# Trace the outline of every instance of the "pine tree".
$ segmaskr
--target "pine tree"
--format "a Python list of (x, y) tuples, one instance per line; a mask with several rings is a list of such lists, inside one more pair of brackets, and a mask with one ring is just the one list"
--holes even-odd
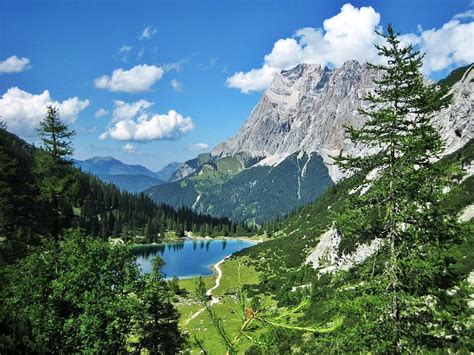
[(377, 89), (366, 97), (368, 107), (359, 111), (368, 119), (362, 128), (347, 127), (348, 135), (353, 142), (371, 148), (375, 153), (366, 157), (347, 156), (342, 154), (335, 161), (342, 169), (365, 174), (372, 171), (378, 176), (374, 179), (365, 178), (364, 184), (369, 189), (364, 193), (357, 192), (351, 200), (346, 213), (338, 216), (336, 224), (347, 246), (380, 238), (385, 248), (379, 253), (387, 255), (386, 264), (374, 263), (373, 277), (366, 286), (361, 297), (377, 305), (367, 313), (380, 311), (382, 316), (374, 314), (374, 321), (379, 323), (377, 327), (381, 334), (380, 344), (385, 340), (387, 348), (379, 349), (399, 353), (407, 349), (418, 349), (420, 345), (444, 346), (456, 332), (455, 317), (448, 322), (440, 310), (441, 304), (440, 285), (447, 282), (446, 277), (452, 259), (450, 249), (457, 241), (458, 228), (454, 217), (447, 214), (442, 208), (443, 189), (449, 180), (450, 172), (443, 166), (432, 162), (442, 154), (444, 144), (439, 133), (431, 124), (431, 119), (436, 112), (447, 104), (445, 92), (434, 85), (426, 83), (420, 71), (423, 56), (410, 45), (402, 46), (397, 35), (389, 25), (386, 34), (382, 34), (386, 44), (376, 46), (380, 55), (387, 58), (387, 65), (368, 65), (384, 74), (376, 81)]
[(67, 222), (67, 217), (70, 216), (72, 207), (68, 200), (68, 196), (73, 182), (72, 177), (72, 163), (67, 159), (73, 152), (71, 139), (76, 133), (68, 129), (67, 125), (62, 122), (60, 118), (58, 109), (48, 105), (47, 114), (41, 122), (38, 132), (41, 140), (43, 149), (37, 158), (37, 172), (40, 178), (39, 184), (41, 193), (41, 198), (49, 202), (51, 206), (50, 212), (51, 226), (50, 235), (57, 239), (61, 229)]
[(146, 284), (141, 296), (142, 308), (142, 313), (138, 323), (140, 337), (139, 342), (139, 350), (146, 349), (152, 354), (175, 354), (182, 350), (187, 339), (181, 333), (178, 325), (179, 319), (179, 313), (174, 307), (171, 301), (172, 293), (160, 270), (164, 264), (161, 258), (158, 257), (153, 260), (152, 272), (147, 277)]

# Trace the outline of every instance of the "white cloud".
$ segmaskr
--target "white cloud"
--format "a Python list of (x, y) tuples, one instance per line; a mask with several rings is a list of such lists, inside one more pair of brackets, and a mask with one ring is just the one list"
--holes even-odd
[(228, 87), (232, 88), (236, 88), (240, 89), (242, 93), (249, 93), (252, 91), (261, 91), (267, 88), (271, 84), (274, 75), (279, 69), (265, 65), (260, 69), (253, 69), (250, 71), (245, 73), (241, 71), (235, 74), (228, 78), (226, 82)]
[[(350, 4), (344, 4), (338, 14), (324, 21), (322, 29), (309, 27), (300, 29), (290, 38), (280, 39), (275, 42), (271, 52), (264, 57), (262, 67), (253, 69), (247, 72), (240, 71), (227, 78), (226, 83), (228, 87), (240, 89), (242, 93), (265, 90), (270, 84), (276, 72), (289, 69), (301, 63), (315, 63), (323, 65), (341, 66), (345, 61), (355, 59), (362, 63), (368, 61), (375, 63), (381, 63), (384, 59), (378, 56), (373, 43), (380, 43), (381, 39), (373, 30), (380, 30), (380, 15), (371, 6), (357, 8)], [(474, 18), (474, 13), (471, 9), (463, 13), (455, 15), (453, 19), (440, 28), (424, 31), (420, 29), (418, 33), (410, 33), (403, 35), (401, 39), (403, 44), (414, 43), (421, 51), (426, 53), (423, 70), (427, 74), (436, 71), (448, 69), (456, 65), (464, 65), (474, 61), (474, 23), (465, 23), (461, 22)]]
[(121, 68), (114, 70), (111, 76), (104, 75), (94, 80), (94, 83), (97, 88), (106, 89), (115, 92), (123, 92), (134, 93), (148, 91), (157, 81), (161, 79), (164, 73), (163, 69), (154, 65), (148, 65), (137, 65), (129, 70), (125, 70)]
[(32, 137), (36, 134), (35, 130), (39, 127), (39, 123), (44, 117), (46, 113), (46, 109), (49, 105), (57, 107), (64, 122), (69, 123), (74, 123), (78, 117), (79, 113), (89, 106), (90, 100), (81, 100), (77, 97), (69, 98), (61, 102), (54, 100), (47, 89), (42, 93), (37, 95), (26, 92), (16, 87), (11, 87), (0, 99), (0, 119), (6, 123), (9, 130), (23, 137)]
[(102, 108), (96, 111), (94, 116), (96, 117), (94, 118), (101, 118), (107, 116), (109, 112), (105, 109)]
[(194, 123), (190, 117), (185, 117), (174, 110), (170, 110), (167, 114), (156, 114), (144, 111), (153, 104), (145, 100), (141, 100), (130, 104), (119, 101), (115, 102), (116, 107), (113, 114), (112, 125), (104, 132), (100, 135), (100, 139), (110, 138), (122, 141), (142, 141), (165, 140), (175, 140), (191, 132), (194, 128)]
[(451, 68), (451, 67), (469, 64), (474, 62), (474, 22), (466, 23), (461, 22), (460, 18), (468, 18), (470, 17), (456, 15), (455, 19), (451, 20), (438, 29), (434, 29), (423, 31), (418, 35), (418, 42), (420, 50), (426, 53), (423, 63), (423, 72), (428, 75), (434, 72)]
[(7, 73), (14, 73), (23, 71), (27, 69), (28, 69), (30, 61), (28, 58), (22, 57), (24, 58), (19, 58), (16, 55), (12, 56), (3, 61), (0, 61), (0, 74)]
[(123, 45), (113, 57), (114, 58), (122, 61), (125, 63), (129, 62), (128, 61), (129, 55), (131, 52), (133, 48), (132, 46), (128, 45)]
[(139, 39), (148, 39), (155, 35), (157, 33), (157, 29), (154, 28), (150, 26), (144, 29)]
[(456, 14), (453, 18), (453, 20), (458, 20), (469, 19), (474, 18), (474, 10), (469, 10), (462, 13)]
[(127, 45), (123, 45), (119, 50), (118, 52), (121, 53), (125, 53), (129, 52), (134, 48), (131, 46)]
[(129, 120), (142, 113), (154, 103), (142, 99), (135, 102), (129, 103), (119, 100), (114, 100), (114, 109), (112, 115), (112, 122), (117, 122), (123, 120)]
[(181, 72), (185, 64), (186, 64), (192, 60), (199, 52), (193, 52), (189, 57), (185, 58), (184, 58), (176, 62), (168, 63), (163, 65), (163, 69), (167, 72), (171, 71), (173, 70), (177, 72)]
[(197, 143), (190, 146), (189, 147), (190, 150), (198, 151), (199, 150), (204, 150), (209, 148), (209, 145), (206, 143)]
[(173, 90), (178, 92), (182, 91), (182, 83), (175, 79), (172, 79), (170, 82), (170, 84)]
[(126, 143), (121, 149), (130, 154), (134, 154), (139, 153), (139, 149), (134, 145), (130, 143)]
[(227, 85), (232, 88), (238, 88), (243, 93), (263, 90), (269, 86), (275, 73), (284, 70), (289, 69), (301, 63), (318, 63), (322, 65), (332, 64), (337, 66), (352, 58), (363, 62), (367, 60), (378, 61), (376, 50), (373, 45), (377, 38), (374, 30), (379, 29), (380, 15), (371, 7), (356, 8), (350, 4), (344, 4), (337, 15), (324, 21), (322, 29), (309, 27), (298, 30), (292, 38), (279, 39), (275, 43), (271, 52), (265, 56), (263, 66), (257, 69), (253, 69), (248, 72), (238, 72), (227, 79)]

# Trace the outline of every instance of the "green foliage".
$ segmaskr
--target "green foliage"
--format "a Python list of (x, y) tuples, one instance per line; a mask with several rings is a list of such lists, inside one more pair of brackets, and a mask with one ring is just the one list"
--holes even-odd
[(274, 167), (268, 166), (251, 166), (247, 165), (256, 163), (256, 159), (248, 159), (241, 155), (230, 156), (216, 159), (200, 166), (195, 174), (178, 181), (154, 187), (146, 191), (154, 201), (168, 203), (173, 206), (192, 206), (197, 212), (210, 214), (217, 217), (228, 216), (233, 220), (251, 225), (259, 225), (272, 218), (280, 218), (306, 203), (311, 202), (333, 184), (322, 158), (316, 154), (299, 156), (295, 153), (288, 157), (285, 161)]
[(440, 317), (440, 313), (449, 313), (446, 306), (440, 307), (443, 290), (450, 283), (446, 278), (447, 271), (455, 259), (452, 254), (452, 247), (461, 242), (460, 231), (455, 218), (442, 207), (443, 189), (454, 176), (446, 165), (432, 163), (432, 159), (438, 157), (443, 149), (443, 143), (438, 132), (431, 124), (430, 120), (433, 114), (446, 105), (446, 92), (433, 85), (426, 85), (420, 72), (422, 56), (410, 46), (403, 47), (390, 25), (387, 30), (388, 34), (383, 36), (387, 44), (383, 46), (376, 46), (380, 54), (388, 58), (388, 65), (371, 66), (383, 72), (375, 93), (367, 96), (368, 108), (359, 110), (369, 119), (361, 129), (347, 127), (351, 140), (376, 150), (375, 154), (365, 157), (339, 156), (335, 161), (340, 167), (353, 171), (378, 171), (376, 179), (365, 179), (364, 184), (368, 189), (364, 194), (354, 193), (347, 201), (345, 212), (337, 217), (336, 225), (343, 239), (351, 240), (353, 244), (364, 243), (378, 237), (384, 242), (387, 254), (386, 265), (380, 265), (363, 287), (357, 288), (355, 292), (349, 292), (346, 300), (338, 300), (339, 311), (343, 314), (356, 315), (357, 321), (349, 333), (343, 333), (346, 343), (357, 340), (360, 344), (360, 350), (369, 348), (375, 342), (378, 347), (375, 351), (389, 351), (418, 350), (422, 347), (431, 348), (443, 347), (451, 342), (451, 337), (461, 337), (464, 328), (458, 321), (458, 313)]
[[(89, 238), (77, 231), (71, 230), (64, 235), (59, 242), (51, 240), (17, 263), (2, 269), (1, 278), (4, 286), (1, 291), (0, 315), (2, 330), (0, 352), (68, 353), (80, 351), (89, 352), (122, 353), (131, 348), (153, 350), (160, 349), (159, 353), (173, 353), (182, 348), (184, 340), (177, 326), (178, 316), (171, 303), (169, 289), (158, 270), (151, 276), (141, 275), (131, 248), (127, 246), (114, 247), (104, 242)], [(129, 342), (135, 334), (141, 334), (137, 343)], [(159, 319), (159, 323), (150, 323), (150, 319)]]
[[(299, 334), (278, 334), (283, 341), (274, 341), (270, 351), (274, 353), (287, 353), (296, 349), (304, 353), (386, 352), (392, 350), (393, 324), (389, 314), (392, 297), (386, 289), (390, 281), (387, 268), (390, 254), (387, 245), (374, 256), (347, 272), (339, 272), (334, 275), (319, 275), (303, 264), (307, 254), (318, 244), (319, 236), (330, 228), (334, 219), (338, 219), (342, 232), (341, 251), (350, 252), (359, 244), (380, 236), (377, 231), (383, 223), (380, 219), (386, 208), (366, 208), (367, 214), (360, 213), (359, 207), (379, 201), (368, 198), (378, 188), (386, 188), (388, 184), (374, 185), (374, 180), (368, 183), (373, 187), (360, 197), (361, 186), (368, 184), (365, 178), (371, 166), (363, 166), (360, 172), (330, 188), (314, 202), (291, 213), (287, 217), (264, 224), (265, 234), (273, 239), (238, 254), (247, 255), (261, 275), (261, 283), (249, 290), (254, 294), (270, 294), (282, 305), (294, 305), (309, 294), (313, 305), (305, 312), (304, 321), (322, 324), (339, 315), (345, 316), (342, 326), (332, 333), (317, 336), (313, 338), (303, 337)], [(428, 213), (412, 209), (414, 217), (426, 218), (426, 223), (419, 223), (421, 229), (412, 245), (407, 244), (402, 257), (407, 258), (401, 265), (400, 273), (405, 274), (401, 282), (405, 287), (400, 297), (406, 300), (400, 306), (408, 311), (401, 313), (408, 330), (402, 335), (409, 340), (403, 344), (405, 350), (428, 351), (439, 349), (457, 351), (472, 351), (472, 321), (468, 318), (471, 313), (466, 303), (470, 296), (465, 281), (473, 267), (472, 221), (460, 227), (453, 223), (455, 235), (447, 233), (447, 239), (439, 240), (462, 209), (474, 202), (472, 176), (458, 183), (464, 177), (458, 168), (471, 166), (474, 156), (474, 141), (470, 140), (464, 147), (433, 164), (428, 173), (400, 175), (415, 181), (407, 189), (407, 199), (423, 196), (433, 199), (436, 212)], [(441, 227), (434, 235), (423, 233), (427, 229), (436, 230), (439, 223)], [(446, 193), (439, 193), (446, 184), (452, 189)], [(352, 213), (359, 216), (355, 219), (350, 218)], [(356, 234), (357, 228), (366, 233)], [(410, 294), (416, 289), (415, 298)]]
[(72, 208), (70, 202), (72, 194), (73, 177), (72, 162), (66, 159), (73, 153), (71, 138), (76, 134), (72, 131), (69, 131), (66, 125), (61, 122), (58, 109), (48, 105), (46, 117), (40, 122), (40, 127), (38, 131), (43, 147), (42, 151), (36, 156), (36, 173), (38, 177), (38, 185), (40, 193), (39, 199), (45, 202), (49, 205), (49, 212), (47, 216), (49, 220), (48, 227), (52, 236), (58, 238), (60, 230), (69, 224), (72, 216)]
[(1, 123), (0, 128), (0, 266), (4, 263), (10, 263), (18, 257), (25, 256), (28, 246), (39, 243), (35, 231), (45, 232), (42, 222), (46, 205), (32, 196), (39, 194), (38, 188), (35, 183), (36, 178), (33, 173), (34, 157), (34, 150), (23, 141), (6, 131), (6, 126)]
[(186, 342), (186, 338), (180, 331), (178, 326), (179, 314), (172, 304), (172, 293), (160, 270), (163, 265), (163, 261), (159, 258), (153, 259), (153, 267), (151, 272), (145, 276), (146, 281), (146, 285), (141, 292), (141, 298), (140, 303), (142, 311), (137, 322), (137, 331), (139, 348), (148, 350), (151, 354), (175, 354), (184, 348)]
[(452, 87), (453, 85), (461, 80), (463, 76), (471, 70), (473, 70), (473, 64), (471, 64), (466, 66), (458, 68), (454, 70), (445, 78), (438, 81), (438, 85), (439, 85), (447, 89)]
[[(337, 318), (321, 326), (303, 324), (299, 320), (311, 304), (308, 298), (302, 299), (295, 307), (287, 308), (282, 308), (276, 311), (270, 310), (263, 306), (258, 298), (254, 298), (249, 301), (240, 281), (241, 277), (240, 268), (239, 264), (237, 275), (239, 282), (237, 293), (237, 298), (240, 306), (238, 312), (242, 321), (238, 331), (234, 334), (230, 334), (224, 325), (223, 321), (219, 316), (209, 301), (209, 297), (206, 293), (206, 288), (202, 278), (198, 278), (196, 288), (198, 297), (205, 308), (211, 320), (212, 324), (217, 331), (226, 350), (226, 354), (234, 354), (238, 352), (239, 344), (245, 339), (254, 344), (253, 351), (268, 351), (272, 346), (275, 338), (267, 334), (269, 331), (282, 330), (289, 332), (293, 332), (316, 333), (320, 334), (332, 332), (342, 325), (342, 318)], [(203, 342), (196, 336), (195, 338), (196, 342), (201, 349), (206, 352)]]

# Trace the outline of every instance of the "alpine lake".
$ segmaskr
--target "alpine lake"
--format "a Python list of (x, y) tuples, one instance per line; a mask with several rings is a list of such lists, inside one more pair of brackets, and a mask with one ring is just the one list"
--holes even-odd
[(181, 279), (201, 276), (212, 275), (213, 272), (211, 268), (214, 264), (238, 251), (256, 244), (256, 242), (252, 241), (237, 239), (205, 239), (199, 240), (191, 239), (178, 242), (142, 245), (138, 246), (134, 249), (137, 257), (137, 262), (143, 273), (150, 273), (152, 266), (152, 261), (155, 257), (160, 256), (164, 260), (165, 264), (162, 270), (166, 278), (171, 278), (175, 276)]

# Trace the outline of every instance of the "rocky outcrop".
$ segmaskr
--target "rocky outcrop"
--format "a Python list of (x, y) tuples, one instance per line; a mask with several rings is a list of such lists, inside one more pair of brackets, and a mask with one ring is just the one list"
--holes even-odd
[[(329, 69), (316, 64), (301, 64), (290, 70), (276, 74), (273, 81), (236, 136), (217, 146), (211, 153), (215, 156), (224, 156), (242, 153), (265, 158), (258, 164), (276, 165), (295, 152), (315, 153), (322, 156), (333, 181), (337, 181), (344, 176), (332, 163), (331, 156), (339, 153), (341, 149), (352, 155), (367, 155), (370, 151), (361, 146), (354, 145), (345, 135), (344, 126), (361, 127), (366, 120), (357, 111), (366, 104), (362, 99), (375, 88), (374, 80), (382, 74), (355, 61), (348, 61), (341, 68)], [(453, 103), (432, 119), (439, 128), (443, 136), (447, 141), (447, 154), (459, 148), (473, 137), (473, 80), (474, 70), (468, 70), (460, 81), (453, 85), (450, 94), (453, 98)]]
[(462, 147), (474, 137), (474, 64), (467, 69), (462, 78), (452, 86), (448, 95), (452, 96), (451, 105), (447, 108), (442, 110), (440, 113), (433, 117), (433, 123), (439, 129), (442, 136), (446, 140), (445, 154), (451, 153)]
[(305, 263), (312, 266), (320, 274), (333, 273), (341, 270), (346, 271), (361, 263), (376, 253), (380, 249), (383, 244), (383, 240), (378, 238), (374, 239), (370, 243), (357, 245), (356, 250), (350, 254), (340, 253), (339, 248), (341, 237), (339, 233), (333, 228), (332, 228), (320, 236), (320, 241), (316, 247), (307, 257)]

